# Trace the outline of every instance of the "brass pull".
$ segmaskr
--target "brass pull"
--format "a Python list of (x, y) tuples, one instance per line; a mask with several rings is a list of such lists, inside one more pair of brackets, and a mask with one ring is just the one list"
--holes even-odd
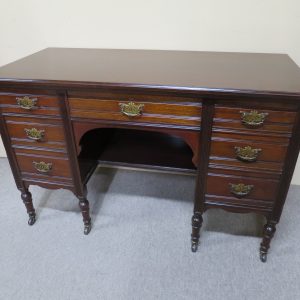
[(35, 109), (37, 108), (37, 98), (30, 98), (27, 96), (23, 96), (25, 97), (16, 97), (17, 103), (22, 109), (28, 110)]
[(43, 173), (47, 173), (51, 171), (52, 169), (52, 165), (54, 164), (50, 163), (46, 163), (42, 161), (41, 162), (37, 162), (33, 161), (34, 168), (39, 172)]
[(255, 110), (251, 110), (253, 111), (247, 112), (240, 111), (241, 115), (242, 122), (245, 126), (252, 127), (258, 127), (262, 126), (265, 120), (266, 116), (268, 116), (268, 113), (259, 113), (259, 112)]
[(143, 111), (144, 104), (136, 104), (132, 102), (128, 102), (130, 103), (119, 103), (120, 108), (122, 113), (125, 115), (129, 117), (134, 117), (142, 115), (142, 111)]
[(230, 188), (230, 192), (236, 196), (239, 197), (244, 197), (248, 195), (250, 193), (254, 186), (252, 185), (246, 185), (242, 183), (236, 184), (231, 184), (231, 183), (229, 184)]
[(26, 134), (29, 139), (37, 141), (41, 141), (44, 138), (45, 134), (45, 130), (39, 130), (35, 128), (27, 129), (26, 127), (24, 130)]
[(244, 148), (235, 146), (235, 152), (238, 159), (242, 161), (249, 162), (254, 162), (256, 161), (259, 154), (262, 150), (263, 149), (256, 149), (252, 148), (249, 146), (244, 147)]

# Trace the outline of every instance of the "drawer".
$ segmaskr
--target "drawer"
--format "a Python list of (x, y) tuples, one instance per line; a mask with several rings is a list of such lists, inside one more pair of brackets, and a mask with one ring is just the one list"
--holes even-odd
[[(295, 120), (296, 114), (295, 112), (285, 111), (277, 111), (265, 109), (251, 109), (247, 108), (225, 107), (217, 105), (215, 109), (214, 121), (213, 128), (223, 128), (250, 131), (270, 132), (291, 133), (293, 126)], [(246, 115), (243, 118), (243, 113)]]
[(44, 148), (59, 149), (66, 151), (64, 131), (62, 121), (58, 120), (47, 119), (41, 118), (19, 117), (5, 116), (6, 125), (13, 145), (22, 146), (40, 147)]
[[(280, 169), (285, 158), (287, 150), (289, 139), (284, 137), (280, 138), (276, 138), (256, 135), (257, 136), (252, 136), (229, 133), (213, 133), (211, 145), (211, 157), (225, 158), (237, 160), (238, 155), (243, 165), (252, 165), (258, 162), (271, 162), (280, 163)], [(247, 159), (243, 159), (243, 157), (254, 157), (253, 161), (247, 161)], [(247, 152), (245, 147), (250, 147)]]
[(130, 101), (115, 100), (95, 99), (70, 98), (69, 103), (71, 111), (71, 116), (75, 118), (87, 118), (128, 122), (145, 123), (166, 124), (182, 126), (200, 127), (201, 111), (201, 103), (183, 102), (158, 102), (157, 98), (153, 99), (153, 102), (148, 100), (144, 101), (137, 99)]
[[(207, 184), (206, 195), (213, 195), (223, 197), (227, 197), (244, 201), (244, 199), (260, 200), (265, 201), (275, 201), (279, 184), (278, 180), (267, 179), (263, 179), (251, 177), (241, 176), (237, 176), (232, 172), (231, 174), (209, 173), (207, 179)], [(244, 186), (237, 186), (241, 184)]]
[(60, 115), (59, 101), (58, 97), (53, 96), (35, 95), (13, 94), (0, 94), (0, 106), (3, 113), (18, 114), (44, 115), (56, 115), (56, 116)]
[(57, 152), (44, 151), (23, 149), (15, 149), (16, 158), (17, 158), (18, 165), (23, 176), (30, 177), (31, 174), (34, 177), (41, 177), (46, 178), (49, 180), (59, 177), (71, 178), (70, 164), (68, 158), (65, 154)]

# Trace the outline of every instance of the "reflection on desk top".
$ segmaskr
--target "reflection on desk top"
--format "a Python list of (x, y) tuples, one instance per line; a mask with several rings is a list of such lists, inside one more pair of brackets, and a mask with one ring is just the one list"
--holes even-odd
[(218, 52), (175, 51), (153, 50), (135, 50), (48, 48), (0, 68), (0, 87), (12, 83), (27, 83), (66, 87), (79, 87), (83, 84), (96, 87), (108, 86), (115, 87), (131, 87), (169, 89), (206, 92), (248, 92), (279, 94), (295, 94), (300, 96), (300, 70), (294, 62), (285, 54), (226, 53)]

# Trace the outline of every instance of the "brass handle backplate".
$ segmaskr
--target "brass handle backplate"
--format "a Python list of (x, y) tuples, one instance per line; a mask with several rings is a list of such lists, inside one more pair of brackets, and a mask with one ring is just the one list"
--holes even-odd
[(251, 146), (241, 147), (237, 147), (236, 145), (235, 150), (236, 156), (239, 160), (247, 162), (254, 162), (256, 161), (259, 154), (262, 150), (263, 149), (257, 149), (249, 147)]
[(37, 108), (37, 98), (30, 98), (27, 96), (23, 96), (25, 97), (16, 97), (17, 103), (22, 109), (28, 110), (35, 109)]
[(259, 127), (263, 125), (266, 117), (268, 116), (268, 113), (259, 113), (259, 112), (255, 110), (251, 110), (253, 111), (247, 112), (240, 111), (241, 115), (242, 122), (245, 126), (250, 127)]
[(34, 168), (39, 172), (43, 173), (47, 173), (51, 171), (52, 169), (52, 165), (53, 165), (52, 163), (48, 163), (41, 161), (42, 162), (37, 162), (33, 161)]
[(29, 139), (37, 141), (41, 141), (44, 138), (45, 134), (45, 130), (39, 130), (35, 128), (27, 129), (26, 127), (24, 130), (26, 134)]
[(252, 185), (247, 185), (242, 183), (236, 184), (231, 184), (231, 183), (229, 184), (230, 188), (230, 192), (236, 196), (239, 197), (244, 197), (248, 195), (252, 190), (254, 186)]
[(122, 113), (127, 116), (130, 117), (134, 117), (142, 115), (143, 110), (144, 106), (144, 104), (135, 104), (134, 102), (130, 102), (128, 103), (119, 103), (120, 108)]

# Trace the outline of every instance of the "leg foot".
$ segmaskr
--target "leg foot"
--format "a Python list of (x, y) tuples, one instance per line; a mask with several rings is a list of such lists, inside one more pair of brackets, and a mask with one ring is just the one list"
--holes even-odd
[(91, 222), (89, 224), (85, 224), (84, 227), (84, 234), (87, 235), (90, 233), (92, 227)]
[(26, 208), (28, 215), (29, 215), (28, 224), (31, 226), (35, 223), (36, 219), (36, 215), (35, 210), (33, 206), (32, 200), (32, 196), (28, 189), (22, 189), (21, 192), (21, 197)]
[(30, 215), (29, 213), (28, 225), (32, 226), (36, 221), (36, 215), (34, 214), (35, 215)]
[(79, 199), (79, 206), (81, 210), (84, 224), (84, 234), (87, 235), (88, 235), (91, 230), (91, 220), (89, 212), (89, 204), (88, 200), (84, 197), (78, 197)]
[(275, 233), (276, 229), (276, 223), (271, 221), (268, 221), (266, 225), (264, 226), (263, 239), (260, 246), (260, 259), (262, 262), (266, 262), (267, 260), (267, 254), (270, 247), (270, 243)]
[(191, 248), (192, 252), (197, 252), (198, 248), (198, 242), (196, 242), (192, 241), (191, 244)]
[(260, 252), (260, 260), (265, 263), (267, 260), (267, 253)]
[(192, 225), (191, 244), (191, 248), (192, 252), (196, 252), (198, 248), (200, 234), (199, 234), (203, 221), (202, 214), (199, 212), (195, 212), (192, 218)]

